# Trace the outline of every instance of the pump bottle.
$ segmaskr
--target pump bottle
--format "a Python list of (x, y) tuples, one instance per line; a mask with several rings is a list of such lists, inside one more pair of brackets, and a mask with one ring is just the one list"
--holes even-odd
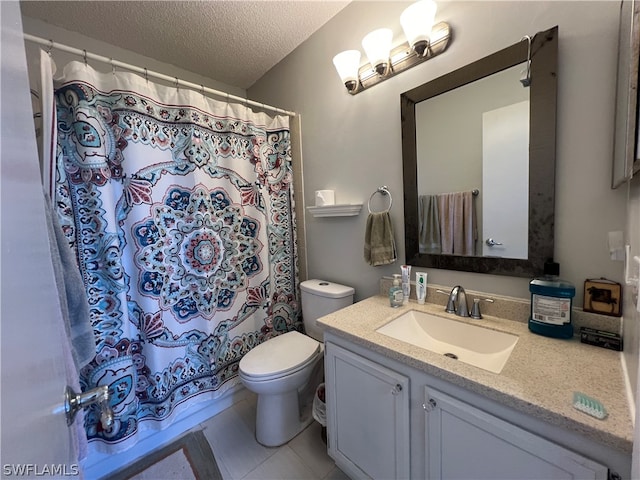
[(393, 284), (389, 290), (389, 294), (390, 306), (395, 308), (399, 307), (403, 305), (403, 292), (400, 281), (401, 281), (401, 274), (393, 274)]

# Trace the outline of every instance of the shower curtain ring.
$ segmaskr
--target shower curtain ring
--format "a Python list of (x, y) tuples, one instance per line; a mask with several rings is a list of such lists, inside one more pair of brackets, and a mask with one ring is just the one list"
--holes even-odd
[(89, 65), (88, 64), (87, 59), (87, 54), (86, 49), (83, 49), (83, 58), (85, 66)]
[(179, 84), (178, 77), (175, 77), (175, 88), (178, 89), (179, 89)]
[(205, 92), (203, 84), (200, 85), (201, 89), (201, 93), (204, 98), (205, 96)]
[(116, 67), (114, 63), (113, 57), (110, 58), (110, 62), (112, 69), (112, 75), (115, 75), (116, 73)]
[(46, 52), (50, 57), (51, 55), (52, 49), (54, 48), (54, 44), (53, 40), (49, 39), (49, 45), (46, 51)]
[(144, 77), (147, 83), (148, 83), (148, 71), (146, 67), (144, 69)]

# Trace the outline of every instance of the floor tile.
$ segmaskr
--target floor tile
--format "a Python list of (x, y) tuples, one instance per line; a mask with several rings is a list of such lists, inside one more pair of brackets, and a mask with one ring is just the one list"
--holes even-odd
[(236, 403), (233, 407), (236, 411), (241, 417), (244, 422), (250, 429), (255, 434), (256, 417), (257, 405), (257, 395), (251, 392), (249, 392), (244, 401)]
[[(255, 394), (249, 392), (241, 400), (202, 424), (202, 431), (215, 457), (218, 468), (224, 480), (267, 480), (284, 479), (307, 480), (349, 480), (347, 476), (335, 466), (334, 461), (328, 456), (326, 446), (321, 437), (321, 425), (315, 421), (286, 445), (276, 448), (270, 448), (260, 445), (255, 438), (255, 417), (257, 398)], [(171, 463), (159, 462), (157, 474), (150, 470), (142, 477), (137, 477), (138, 480), (150, 480), (149, 475), (156, 475), (157, 479), (166, 478), (180, 479), (187, 478), (189, 472), (173, 471), (183, 463), (181, 458), (176, 458), (175, 467)]]
[(181, 449), (151, 466), (142, 472), (132, 477), (131, 480), (168, 480), (172, 479), (193, 480), (197, 480), (187, 458)]
[(285, 480), (320, 480), (319, 476), (315, 475), (313, 471), (305, 465), (297, 454), (289, 447), (285, 445), (279, 449), (280, 450), (247, 475), (244, 480), (263, 480), (267, 479), (272, 480), (280, 479)]
[(321, 431), (322, 427), (318, 422), (314, 421), (310, 426), (289, 442), (289, 446), (315, 474), (321, 478), (327, 476), (335, 466), (334, 462), (329, 456), (327, 452), (327, 447), (321, 437)]
[(332, 470), (323, 480), (350, 480), (350, 478), (341, 470), (338, 467), (334, 467)]
[(247, 408), (245, 399), (232, 407), (225, 410), (203, 424), (205, 428), (203, 432), (210, 444), (225, 479), (236, 480), (241, 479), (278, 451), (276, 448), (268, 448), (261, 445), (255, 440), (254, 430), (247, 425), (242, 415), (243, 409)]

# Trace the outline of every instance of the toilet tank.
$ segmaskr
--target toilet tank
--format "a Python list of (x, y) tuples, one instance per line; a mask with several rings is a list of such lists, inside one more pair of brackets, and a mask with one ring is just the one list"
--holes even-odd
[(323, 332), (321, 328), (317, 326), (317, 319), (352, 304), (355, 291), (354, 288), (323, 280), (312, 279), (301, 283), (301, 297), (303, 321), (306, 334), (319, 341), (323, 342)]

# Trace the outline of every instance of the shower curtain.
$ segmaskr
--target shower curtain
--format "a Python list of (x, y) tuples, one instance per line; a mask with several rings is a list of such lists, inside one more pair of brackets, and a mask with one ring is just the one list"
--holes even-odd
[(90, 443), (100, 451), (115, 452), (132, 446), (140, 430), (165, 428), (178, 412), (200, 401), (216, 399), (238, 382), (238, 362), (250, 349), (274, 335), (301, 328), (296, 252), (295, 221), (288, 117), (255, 113), (245, 106), (216, 101), (194, 91), (160, 86), (131, 73), (101, 74), (79, 61), (67, 65), (55, 89), (57, 143), (47, 183), (67, 239), (75, 250), (90, 306), (90, 315), (96, 342), (96, 357), (80, 373), (83, 390), (108, 384), (116, 420), (112, 428), (102, 428), (96, 406), (86, 411), (85, 426)]

